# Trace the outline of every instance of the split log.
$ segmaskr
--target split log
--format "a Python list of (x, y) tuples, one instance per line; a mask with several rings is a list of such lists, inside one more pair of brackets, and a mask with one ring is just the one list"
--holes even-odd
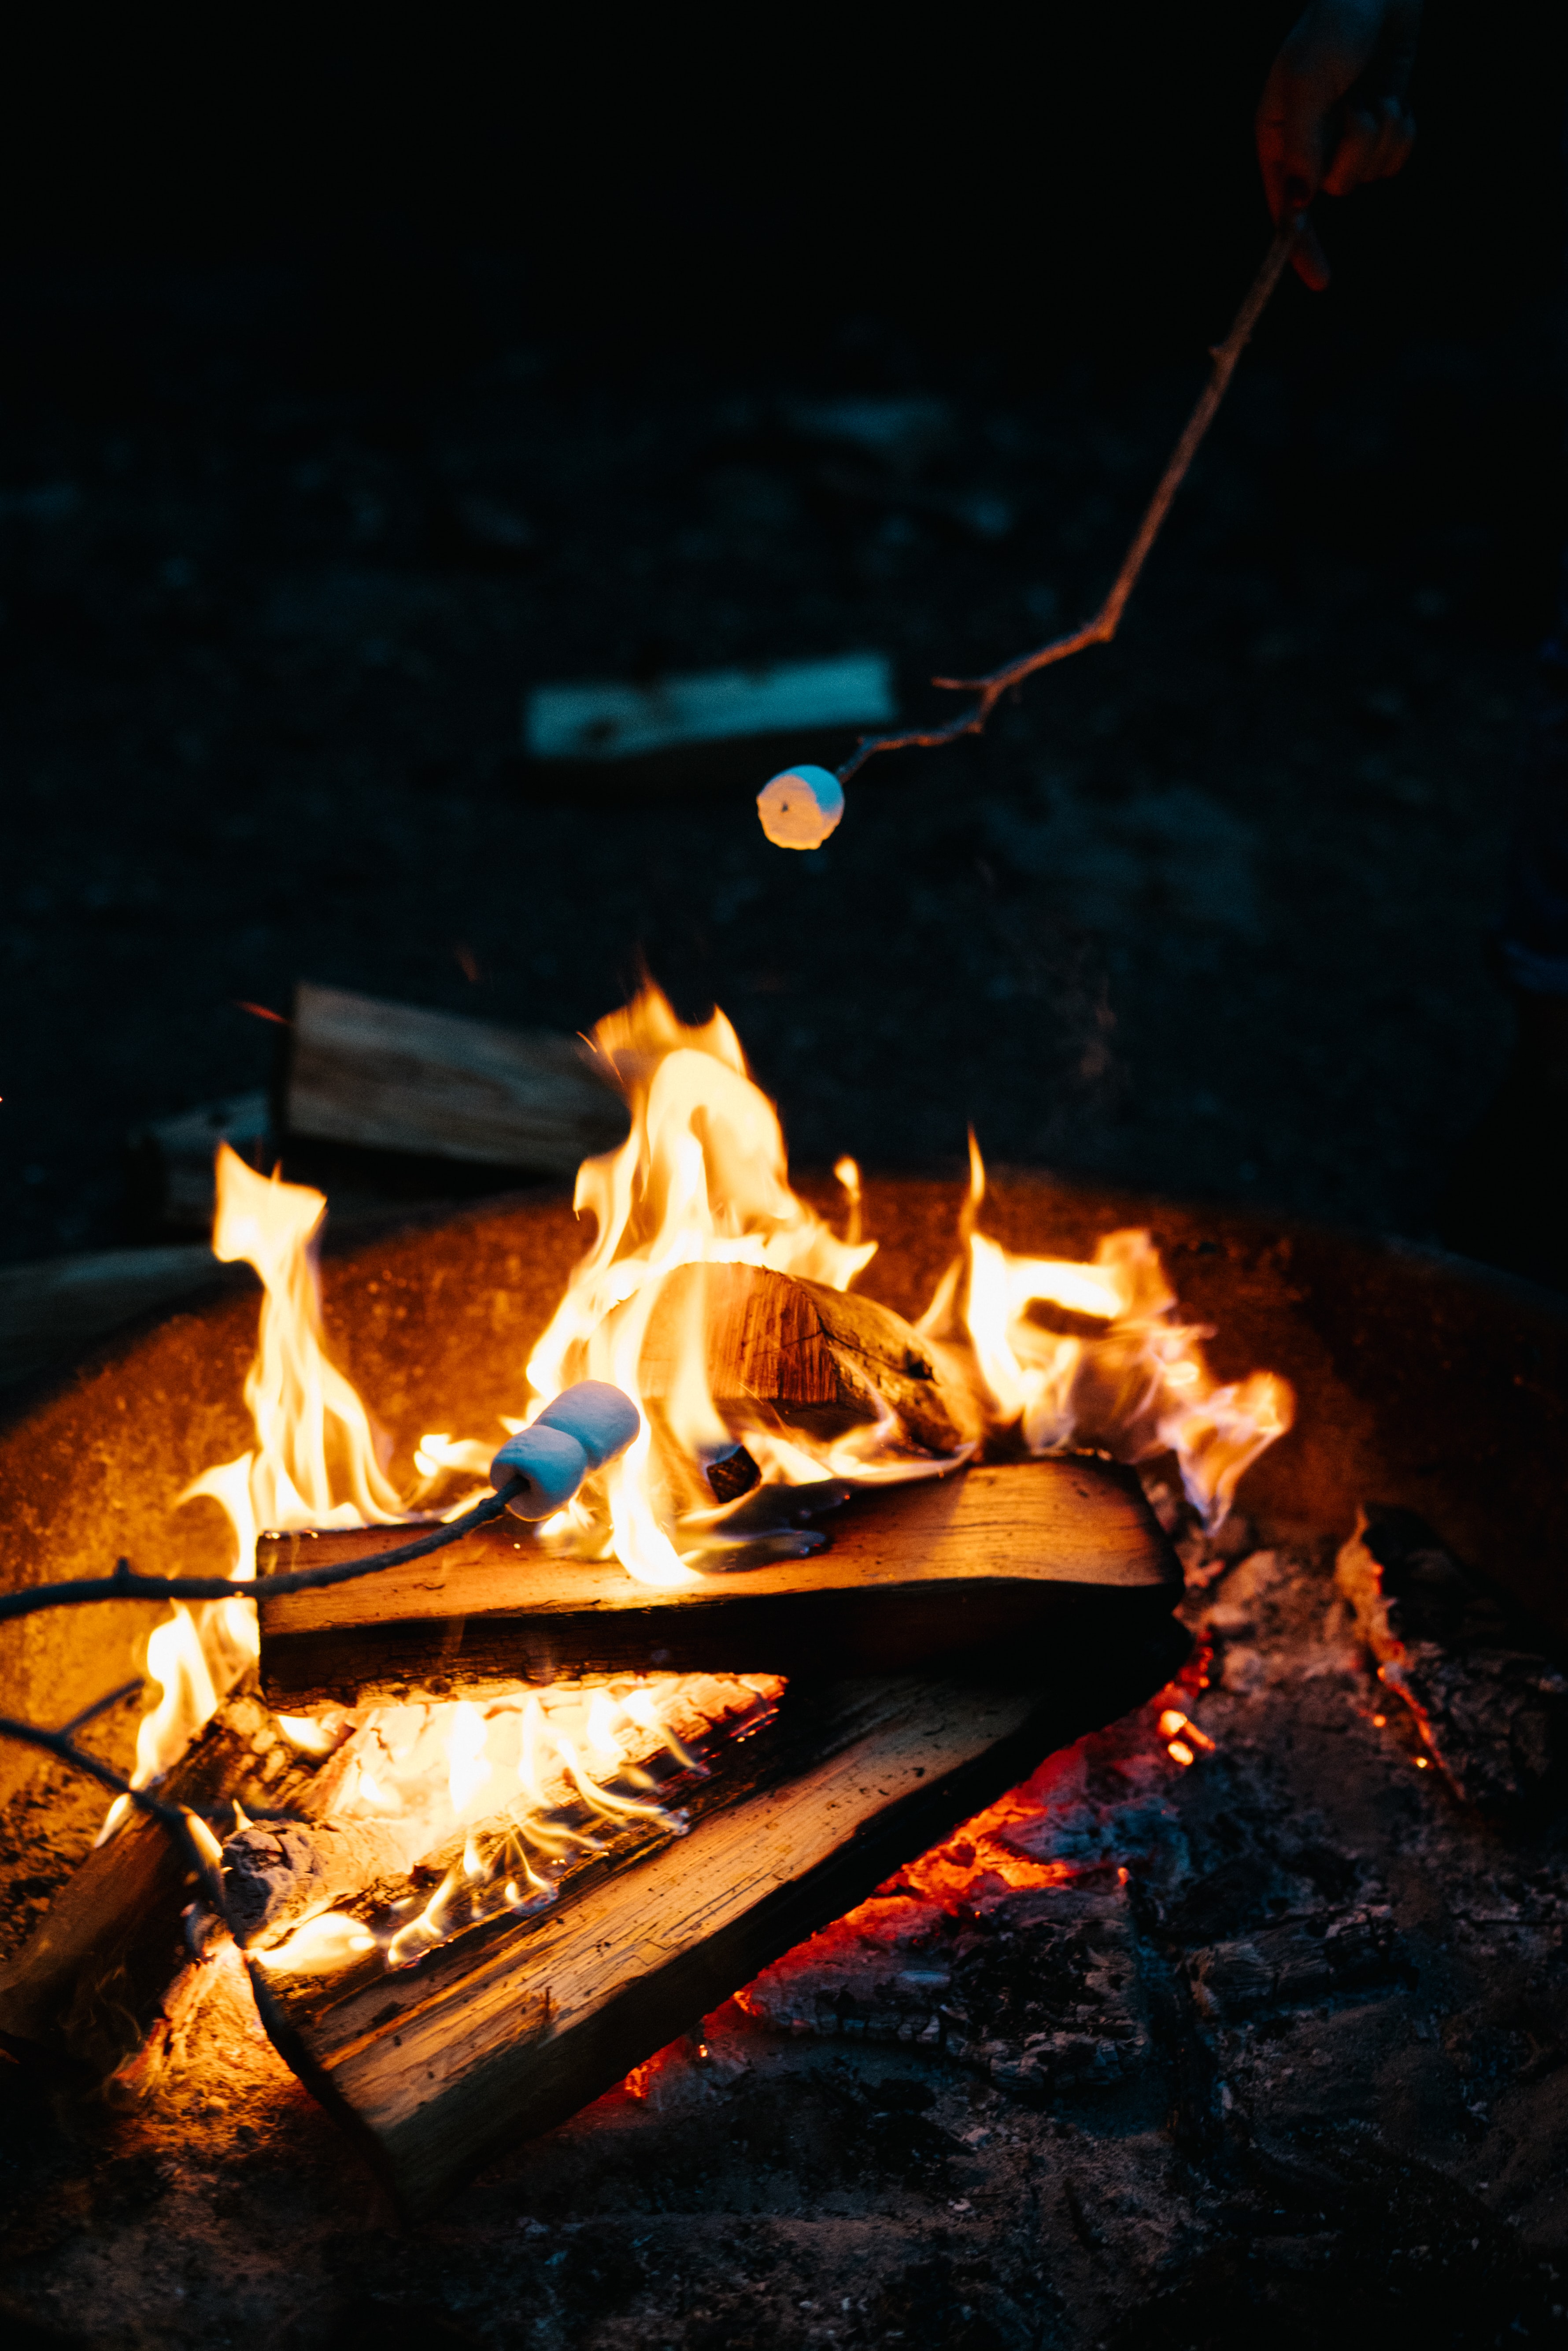
[[(531, 1680), (640, 1669), (797, 1672), (902, 1670), (967, 1651), (1008, 1652), (1013, 1667), (1027, 1675), (1051, 1643), (1121, 1638), (1132, 1626), (1169, 1614), (1181, 1591), (1180, 1568), (1131, 1473), (1093, 1458), (1072, 1458), (988, 1467), (862, 1495), (835, 1515), (831, 1550), (709, 1576), (698, 1584), (664, 1590), (636, 1583), (618, 1563), (557, 1559), (506, 1519), (428, 1558), (331, 1588), (266, 1599), (267, 1574), (386, 1548), (386, 1529), (268, 1536), (257, 1545), (262, 1687), (278, 1706), (402, 1699), (412, 1691), (459, 1696)], [(794, 1489), (795, 1507), (810, 1510), (813, 1489)]]
[[(187, 1954), (181, 1935), (181, 1914), (191, 1895), (185, 1862), (161, 1824), (137, 1811), (107, 1843), (91, 1850), (60, 1891), (32, 1938), (0, 1971), (0, 2044), (16, 2054), (63, 2058), (102, 2080), (137, 2047)], [(230, 1825), (232, 1801), (256, 1811), (290, 1806), (309, 1789), (314, 1766), (286, 1740), (270, 1711), (253, 1692), (238, 1691), (227, 1698), (159, 1790), (166, 1800)]]
[(695, 1317), (705, 1332), (709, 1390), (722, 1417), (741, 1419), (758, 1405), (824, 1440), (894, 1412), (914, 1446), (936, 1456), (949, 1454), (981, 1436), (982, 1417), (970, 1392), (947, 1374), (915, 1327), (873, 1300), (747, 1264), (701, 1264), (679, 1268), (663, 1281), (640, 1357), (639, 1377), (644, 1399), (656, 1403), (674, 1387), (680, 1347)]
[(1168, 1641), (1104, 1661), (1113, 1673), (1074, 1663), (1050, 1696), (943, 1681), (886, 1680), (790, 1688), (775, 1725), (739, 1749), (732, 1771), (693, 1803), (690, 1831), (619, 1868), (589, 1865), (575, 1895), (537, 1917), (476, 1928), (405, 1972), (307, 1977), (252, 1961), (258, 2004), (271, 2038), (308, 2086), (357, 2136), (409, 2213), (423, 2213), (517, 2137), (549, 2128), (604, 2091), (799, 1941), (867, 1896), (876, 1885), (1025, 1773), (1050, 1750), (1154, 1688), (1172, 1665)]
[[(327, 1908), (357, 1901), (377, 1884), (407, 1876), (417, 1864), (437, 1877), (460, 1859), (470, 1834), (483, 1841), (514, 1825), (519, 1815), (507, 1805), (498, 1818), (481, 1816), (455, 1833), (422, 1813), (390, 1819), (337, 1817), (331, 1809), (346, 1781), (358, 1781), (361, 1769), (381, 1772), (380, 1730), (373, 1715), (323, 1768), (311, 1791), (311, 1820), (250, 1823), (227, 1839), (223, 1853), (225, 1914), (236, 1938), (247, 1949), (271, 1945), (298, 1923)], [(618, 1771), (633, 1771), (644, 1791), (661, 1804), (670, 1799), (663, 1782), (695, 1769), (700, 1780), (709, 1767), (699, 1759), (712, 1740), (747, 1734), (766, 1719), (783, 1687), (777, 1679), (693, 1676), (663, 1685), (647, 1721), (622, 1715), (607, 1736), (620, 1759)], [(555, 1750), (535, 1758), (531, 1813), (537, 1818), (581, 1815), (575, 1826), (590, 1824), (577, 1782)], [(581, 1692), (544, 1693), (540, 1718), (547, 1729), (559, 1703), (569, 1714), (581, 1710)]]
[(286, 1128), (293, 1135), (549, 1174), (571, 1174), (584, 1157), (613, 1146), (625, 1133), (625, 1117), (615, 1097), (592, 1072), (578, 1040), (550, 1032), (516, 1029), (301, 983), (296, 992), (284, 1100)]

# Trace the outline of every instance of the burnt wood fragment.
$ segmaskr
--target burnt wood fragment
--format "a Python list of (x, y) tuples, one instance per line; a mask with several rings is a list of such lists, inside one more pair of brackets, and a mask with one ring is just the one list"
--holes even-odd
[(1187, 1971), (1197, 2008), (1207, 2018), (1223, 2022), (1272, 2007), (1301, 2007), (1336, 1995), (1394, 1981), (1404, 1972), (1387, 1906), (1369, 1906), (1341, 1912), (1285, 1921), (1245, 1938), (1199, 1949), (1188, 1956)]
[(1059, 2091), (1110, 2088), (1124, 2080), (1150, 2053), (1147, 2005), (1140, 1980), (1140, 1949), (1126, 1888), (1114, 1882), (1093, 1887), (1051, 1887), (990, 1895), (961, 1915), (912, 1900), (873, 1904), (852, 1919), (830, 1928), (747, 1987), (741, 2002), (748, 2014), (779, 2031), (936, 2050), (1033, 2104)]
[(703, 1330), (710, 1392), (721, 1416), (745, 1419), (758, 1407), (825, 1439), (894, 1414), (912, 1447), (934, 1455), (949, 1455), (982, 1435), (982, 1417), (969, 1388), (947, 1370), (934, 1349), (904, 1318), (871, 1299), (752, 1265), (718, 1263), (681, 1267), (664, 1278), (639, 1359), (639, 1382), (644, 1399), (656, 1403), (673, 1389), (686, 1336), (695, 1326)]
[(402, 1698), (412, 1689), (453, 1696), (533, 1680), (634, 1669), (803, 1672), (905, 1669), (967, 1651), (987, 1651), (1027, 1676), (1046, 1646), (1117, 1639), (1168, 1614), (1180, 1591), (1180, 1570), (1132, 1474), (1095, 1459), (1079, 1457), (982, 1468), (865, 1494), (833, 1515), (831, 1549), (812, 1556), (772, 1561), (672, 1590), (636, 1583), (618, 1563), (559, 1559), (506, 1519), (426, 1559), (325, 1590), (265, 1598), (267, 1574), (386, 1547), (386, 1529), (264, 1537), (257, 1546), (262, 1687), (279, 1705)]
[(1356, 1531), (1337, 1555), (1336, 1583), (1354, 1610), (1358, 1632), (1376, 1664), (1380, 1680), (1409, 1708), (1433, 1761), (1459, 1798), (1495, 1816), (1515, 1815), (1559, 1803), (1568, 1784), (1568, 1676), (1538, 1646), (1531, 1628), (1479, 1577), (1454, 1559), (1424, 1520), (1401, 1508), (1363, 1510)]

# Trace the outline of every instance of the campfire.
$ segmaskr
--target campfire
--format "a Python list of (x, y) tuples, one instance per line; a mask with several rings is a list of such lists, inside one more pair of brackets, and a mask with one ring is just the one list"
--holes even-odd
[[(196, 1899), (134, 1792), (116, 1798), (92, 1855), (13, 1973), (4, 2029), (20, 2043), (74, 2007), (78, 2047), (132, 2076), (214, 1955), (238, 1945), (267, 2032), (304, 2080), (366, 2142), (412, 2204), (426, 2203), (517, 2126), (537, 2128), (585, 2103), (1084, 1729), (1158, 1687), (1179, 1660), (1172, 1531), (1215, 1535), (1246, 1468), (1291, 1421), (1290, 1389), (1268, 1371), (1217, 1383), (1145, 1231), (1111, 1232), (1088, 1261), (1016, 1255), (985, 1231), (986, 1179), (976, 1145), (952, 1262), (912, 1322), (857, 1289), (876, 1259), (853, 1163), (838, 1165), (839, 1213), (824, 1216), (790, 1186), (780, 1127), (723, 1014), (690, 1029), (653, 987), (595, 1029), (591, 1049), (629, 1106), (626, 1141), (580, 1168), (574, 1205), (593, 1230), (546, 1328), (493, 1398), (492, 1425), (421, 1432), (402, 1454), (326, 1348), (313, 1252), (327, 1202), (219, 1150), (215, 1256), (253, 1265), (264, 1288), (257, 1350), (244, 1385), (254, 1443), (193, 1479), (181, 1499), (226, 1515), (235, 1595), (174, 1603), (146, 1646), (158, 1702), (141, 1722), (131, 1786), (182, 1810), (210, 1865)], [(517, 1462), (578, 1458), (556, 1506), (468, 1522)], [(613, 1389), (635, 1434), (601, 1458), (552, 1432)], [(269, 1579), (399, 1550), (423, 1551), (352, 1580), (267, 1595)], [(1165, 1708), (1169, 1756), (1190, 1762), (1197, 1733), (1178, 1706)], [(137, 2027), (134, 2048), (80, 2022), (109, 2006)], [(169, 1906), (183, 1909), (184, 1978), (169, 1980)]]

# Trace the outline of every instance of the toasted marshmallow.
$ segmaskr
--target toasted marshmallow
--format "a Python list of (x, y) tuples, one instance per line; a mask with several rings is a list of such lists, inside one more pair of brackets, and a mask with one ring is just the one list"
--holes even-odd
[(774, 776), (758, 797), (757, 804), (762, 827), (769, 841), (779, 847), (806, 851), (820, 847), (838, 826), (844, 810), (844, 792), (837, 776), (819, 766), (806, 765)]

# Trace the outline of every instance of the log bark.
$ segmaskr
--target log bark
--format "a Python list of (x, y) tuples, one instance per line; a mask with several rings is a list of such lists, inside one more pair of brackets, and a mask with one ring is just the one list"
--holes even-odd
[(982, 1418), (972, 1395), (946, 1373), (923, 1337), (897, 1313), (868, 1298), (745, 1264), (704, 1264), (680, 1268), (664, 1280), (644, 1343), (638, 1370), (644, 1399), (658, 1401), (673, 1387), (678, 1351), (695, 1311), (705, 1331), (710, 1393), (722, 1416), (744, 1424), (747, 1411), (760, 1405), (792, 1425), (830, 1439), (894, 1411), (914, 1447), (935, 1455), (948, 1455), (981, 1436)]
[(625, 2074), (1027, 1771), (1051, 1749), (1157, 1687), (1173, 1664), (1168, 1638), (1104, 1662), (1114, 1671), (1068, 1669), (1049, 1692), (915, 1679), (791, 1687), (776, 1724), (741, 1750), (738, 1769), (693, 1803), (689, 1833), (615, 1867), (594, 1864), (540, 1917), (476, 1928), (406, 1972), (308, 1978), (252, 1962), (258, 2005), (275, 2043), (308, 2085), (353, 2132), (410, 2214), (424, 2213), (510, 2142), (554, 2125), (623, 2077)]
[[(459, 1697), (528, 1681), (650, 1667), (741, 1672), (901, 1671), (960, 1653), (1009, 1651), (1017, 1670), (1032, 1671), (1043, 1646), (1120, 1638), (1134, 1625), (1168, 1614), (1181, 1591), (1180, 1568), (1130, 1472), (1078, 1457), (983, 1468), (861, 1496), (831, 1519), (831, 1550), (706, 1577), (700, 1584), (665, 1591), (636, 1583), (618, 1563), (556, 1559), (508, 1519), (426, 1559), (336, 1587), (259, 1601), (262, 1688), (277, 1706), (401, 1699), (413, 1691)], [(258, 1546), (259, 1575), (386, 1546), (386, 1530), (267, 1537)]]
[[(174, 1977), (189, 1956), (183, 1942), (180, 1914), (191, 1897), (184, 1864), (163, 1828), (137, 1812), (107, 1844), (90, 1851), (56, 1897), (35, 1934), (0, 1973), (0, 2045), (18, 2055), (46, 2055), (105, 2078), (138, 2046)], [(227, 1813), (234, 1799), (256, 1811), (290, 1805), (308, 1791), (313, 1772), (282, 1736), (269, 1709), (252, 1691), (231, 1694), (165, 1782), (161, 1794), (205, 1816)]]
[(625, 1133), (625, 1116), (612, 1093), (590, 1071), (577, 1040), (549, 1032), (515, 1029), (301, 983), (296, 993), (284, 1102), (287, 1130), (298, 1136), (558, 1175), (572, 1174), (583, 1157), (612, 1146)]

